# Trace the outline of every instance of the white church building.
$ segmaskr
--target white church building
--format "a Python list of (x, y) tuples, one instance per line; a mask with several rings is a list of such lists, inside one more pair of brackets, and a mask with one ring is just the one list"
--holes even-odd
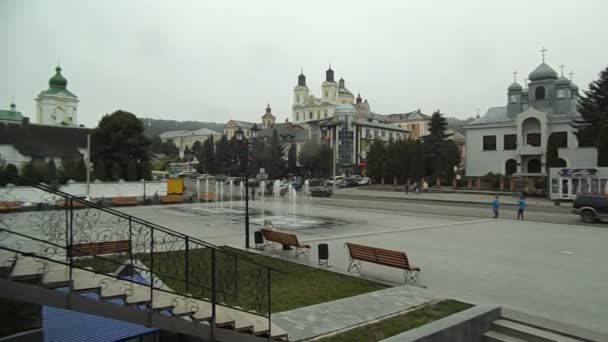
[(62, 68), (58, 66), (55, 68), (56, 74), (49, 79), (49, 88), (41, 92), (35, 100), (37, 104), (37, 123), (41, 124), (50, 125), (78, 126), (77, 106), (79, 102), (78, 97), (67, 89), (67, 81), (61, 73)]
[(547, 173), (546, 164), (547, 144), (550, 135), (556, 135), (560, 144), (558, 150), (561, 167), (572, 168), (596, 167), (597, 163), (597, 153), (595, 148), (579, 148), (577, 138), (571, 125), (573, 119), (581, 117), (576, 108), (579, 97), (578, 88), (571, 80), (563, 76), (563, 65), (561, 76), (544, 61), (544, 50), (541, 64), (529, 74), (528, 80), (523, 87), (515, 81), (507, 88), (507, 102), (506, 106), (492, 107), (481, 117), (464, 126), (466, 134), (466, 147), (465, 170), (467, 176), (480, 177), (492, 172), (510, 176), (546, 177)]

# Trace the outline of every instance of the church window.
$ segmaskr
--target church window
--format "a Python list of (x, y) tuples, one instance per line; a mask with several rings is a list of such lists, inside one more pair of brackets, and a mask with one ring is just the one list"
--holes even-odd
[(518, 103), (519, 101), (519, 99), (517, 95), (511, 95), (510, 98), (510, 103)]
[(300, 101), (300, 95), (297, 95), (297, 103), (301, 102)]
[(536, 100), (540, 100), (545, 99), (545, 88), (542, 86), (538, 86), (535, 90), (535, 98)]
[(321, 117), (321, 112), (319, 109), (317, 112), (317, 119), (320, 119)]
[(311, 110), (309, 113), (309, 120), (312, 120), (313, 118), (313, 113)]
[(328, 96), (328, 92), (326, 89), (325, 94), (326, 99)]
[(483, 136), (483, 150), (486, 151), (495, 151), (496, 149), (496, 136), (492, 135), (493, 136)]
[(566, 98), (570, 97), (569, 91), (564, 89), (557, 91), (557, 97), (560, 98)]
[(297, 121), (301, 120), (299, 118), (299, 113), (296, 112), (296, 121)]
[(517, 138), (516, 134), (505, 134), (503, 138), (503, 149), (506, 150), (515, 150), (517, 146), (516, 142)]
[(324, 111), (324, 117), (327, 118), (328, 116), (328, 111), (326, 108)]

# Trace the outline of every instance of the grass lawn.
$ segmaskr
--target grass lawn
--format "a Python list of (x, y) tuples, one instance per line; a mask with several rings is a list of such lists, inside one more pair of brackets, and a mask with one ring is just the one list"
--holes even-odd
[[(276, 258), (232, 248), (224, 247), (228, 251), (241, 255), (255, 262), (282, 271), (271, 273), (271, 308), (274, 313), (353, 296), (387, 288), (388, 286), (368, 280), (343, 275), (325, 270), (307, 266)], [(266, 273), (264, 269), (241, 258), (236, 264), (233, 257), (217, 252), (217, 270), (218, 288), (227, 294), (218, 300), (231, 305), (236, 305), (261, 312), (267, 312), (267, 297), (259, 298), (259, 291), (266, 288)], [(189, 293), (198, 298), (210, 298), (211, 279), (210, 248), (189, 250), (189, 288), (186, 290), (185, 275), (185, 250), (155, 253), (153, 272), (177, 293)], [(115, 270), (120, 262), (125, 261), (126, 257), (117, 257), (111, 262), (107, 260), (84, 260), (79, 266), (92, 266), (96, 271), (111, 272)], [(133, 256), (147, 266), (151, 267), (149, 253)], [(236, 278), (238, 284), (237, 289), (233, 286)]]
[(422, 307), (413, 311), (380, 321), (376, 323), (370, 324), (341, 333), (336, 335), (321, 339), (322, 342), (355, 342), (359, 341), (363, 342), (374, 341), (378, 341), (400, 333), (423, 325), (439, 319), (472, 307), (472, 305), (452, 300), (445, 300), (440, 302)]

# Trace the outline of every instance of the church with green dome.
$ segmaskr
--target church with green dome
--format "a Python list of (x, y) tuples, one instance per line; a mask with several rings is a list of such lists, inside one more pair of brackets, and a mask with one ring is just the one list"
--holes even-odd
[(61, 74), (62, 70), (60, 66), (55, 67), (55, 74), (49, 80), (49, 88), (41, 92), (36, 99), (37, 107), (37, 121), (39, 124), (52, 125), (78, 126), (77, 108), (79, 101), (77, 96), (67, 89), (68, 80)]

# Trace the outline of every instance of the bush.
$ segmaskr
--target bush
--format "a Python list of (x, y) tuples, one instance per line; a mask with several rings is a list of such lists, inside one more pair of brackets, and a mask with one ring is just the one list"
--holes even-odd
[(491, 189), (494, 190), (498, 190), (500, 187), (500, 180), (503, 175), (499, 173), (493, 174), (495, 173), (490, 172), (489, 173), (483, 176), (483, 180), (489, 184)]

